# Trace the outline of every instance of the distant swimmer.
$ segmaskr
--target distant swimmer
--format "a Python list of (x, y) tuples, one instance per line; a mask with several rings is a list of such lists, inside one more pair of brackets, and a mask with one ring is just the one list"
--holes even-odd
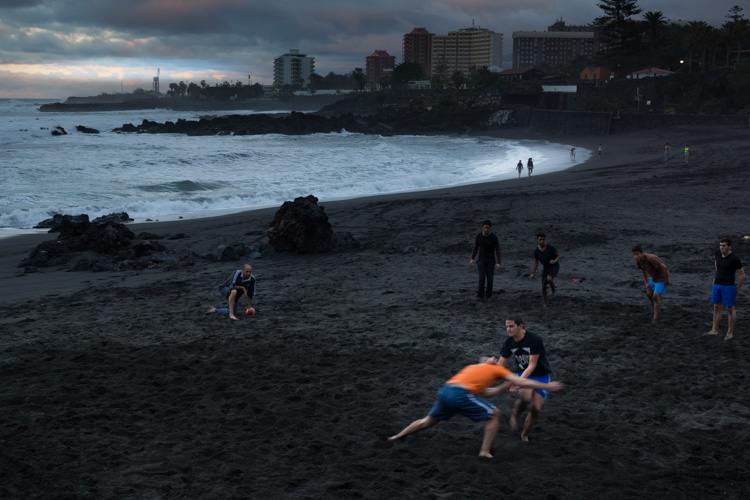
[(575, 161), (576, 157), (576, 152), (575, 147), (572, 147), (570, 151), (570, 157), (571, 161)]
[(684, 163), (687, 164), (689, 163), (689, 144), (685, 144), (684, 151)]
[(598, 157), (601, 157), (602, 155), (603, 147), (601, 143), (600, 143), (598, 147)]

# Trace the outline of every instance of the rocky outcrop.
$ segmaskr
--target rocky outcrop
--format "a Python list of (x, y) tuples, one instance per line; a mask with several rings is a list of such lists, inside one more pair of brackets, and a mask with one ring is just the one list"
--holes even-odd
[(17, 267), (46, 267), (66, 264), (74, 258), (80, 252), (91, 251), (102, 255), (115, 256), (130, 245), (135, 236), (124, 224), (109, 220), (101, 222), (89, 222), (88, 215), (82, 214), (78, 216), (62, 216), (56, 229), (61, 233), (56, 240), (43, 242), (34, 249), (27, 258), (20, 263)]
[(75, 126), (77, 131), (82, 133), (93, 134), (99, 134), (100, 132), (99, 130), (81, 125)]
[[(85, 231), (89, 223), (89, 218), (87, 214), (73, 215), (55, 214), (52, 218), (44, 220), (33, 227), (37, 229), (49, 228), (49, 233), (60, 232), (62, 227), (74, 227), (83, 228), (82, 231)], [(133, 222), (133, 219), (129, 217), (128, 212), (122, 212), (118, 213), (114, 213), (98, 217), (91, 222), (97, 224), (107, 222)]]
[(246, 115), (235, 115), (160, 123), (144, 120), (140, 125), (126, 124), (113, 131), (124, 133), (161, 133), (184, 134), (193, 136), (216, 135), (249, 135), (272, 134), (299, 135), (321, 133), (347, 132), (381, 135), (405, 134), (410, 135), (448, 133), (462, 133), (497, 128), (491, 118), (496, 110), (489, 108), (464, 108), (430, 109), (417, 107), (400, 109), (382, 109), (375, 113), (364, 116), (348, 113), (327, 116), (294, 112), (284, 116), (260, 114)]
[(292, 201), (285, 202), (275, 215), (268, 233), (268, 239), (271, 246), (278, 252), (311, 253), (321, 253), (348, 248), (358, 248), (359, 244), (350, 233), (340, 233), (334, 234), (324, 207), (318, 205), (318, 198), (309, 194), (307, 197), (299, 197)]

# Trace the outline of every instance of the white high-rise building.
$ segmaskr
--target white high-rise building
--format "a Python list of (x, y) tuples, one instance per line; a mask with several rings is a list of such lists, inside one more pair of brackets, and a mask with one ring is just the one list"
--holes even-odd
[(310, 76), (314, 71), (314, 57), (309, 57), (304, 54), (300, 54), (298, 49), (291, 49), (289, 52), (275, 58), (274, 61), (274, 86), (279, 87), (286, 85), (291, 85), (303, 87), (310, 83)]

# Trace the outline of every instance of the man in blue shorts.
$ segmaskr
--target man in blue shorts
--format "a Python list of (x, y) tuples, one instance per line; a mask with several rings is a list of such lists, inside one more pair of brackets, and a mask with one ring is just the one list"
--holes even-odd
[(534, 263), (530, 279), (534, 279), (538, 265), (541, 261), (543, 267), (542, 274), (542, 295), (545, 308), (548, 304), (547, 295), (547, 290), (548, 284), (554, 297), (556, 290), (554, 280), (558, 273), (560, 268), (559, 261), (562, 257), (554, 246), (546, 242), (546, 237), (544, 233), (538, 233), (536, 236), (538, 245), (534, 252)]
[[(729, 237), (720, 238), (719, 249), (715, 254), (715, 276), (711, 301), (713, 305), (713, 321), (712, 330), (705, 335), (717, 335), (722, 314), (723, 306), (727, 308), (728, 322), (728, 328), (725, 340), (733, 339), (733, 332), (736, 319), (735, 302), (745, 278), (745, 273), (741, 261), (732, 251), (732, 241)], [(739, 275), (738, 281), (735, 285), (735, 274)]]
[(669, 283), (669, 272), (666, 266), (661, 259), (654, 254), (650, 254), (644, 253), (640, 244), (632, 247), (631, 251), (636, 262), (636, 267), (641, 271), (646, 287), (647, 295), (653, 306), (654, 311), (652, 323), (657, 323), (661, 314), (661, 297), (666, 291), (666, 287)]
[[(393, 441), (436, 425), (441, 421), (448, 420), (457, 413), (463, 415), (476, 422), (486, 421), (484, 435), (479, 456), (492, 459), (490, 448), (498, 429), (500, 412), (496, 407), (479, 396), (492, 397), (511, 385), (556, 392), (564, 387), (561, 382), (541, 382), (518, 377), (504, 367), (497, 365), (494, 358), (484, 358), (480, 364), (468, 365), (445, 383), (438, 393), (437, 400), (427, 416), (413, 422), (397, 434), (387, 439)], [(499, 379), (505, 379), (506, 383), (491, 388)]]
[[(518, 366), (518, 376), (523, 380), (531, 380), (544, 384), (555, 384), (550, 381), (551, 368), (547, 359), (545, 348), (542, 338), (534, 332), (525, 330), (522, 318), (518, 315), (511, 315), (505, 320), (505, 325), (508, 336), (503, 345), (499, 359), (495, 358), (489, 358), (488, 363), (496, 362), (501, 366), (507, 366), (509, 359), (513, 356)], [(518, 392), (519, 397), (515, 404), (510, 420), (510, 425), (513, 431), (518, 431), (518, 421), (522, 412), (530, 405), (530, 411), (525, 420), (521, 436), (522, 441), (529, 441), (529, 434), (537, 422), (543, 405), (548, 395), (548, 389), (525, 386), (519, 389), (519, 384), (515, 383), (510, 389), (511, 392)]]
[(219, 286), (219, 293), (222, 298), (226, 300), (228, 304), (228, 308), (220, 308), (210, 307), (205, 314), (219, 313), (220, 314), (228, 314), (230, 319), (237, 320), (236, 314), (240, 313), (242, 306), (239, 305), (239, 300), (243, 295), (247, 297), (247, 308), (246, 313), (255, 315), (255, 310), (252, 306), (253, 299), (255, 295), (255, 285), (256, 279), (252, 273), (252, 265), (246, 264), (240, 269), (235, 271), (223, 282)]

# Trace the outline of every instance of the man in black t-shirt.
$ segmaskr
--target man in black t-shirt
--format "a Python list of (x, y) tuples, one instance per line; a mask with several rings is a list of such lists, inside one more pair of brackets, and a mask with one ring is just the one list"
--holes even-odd
[(480, 300), (488, 299), (492, 296), (493, 290), (493, 285), (494, 271), (501, 269), (501, 255), (499, 241), (498, 237), (491, 232), (491, 220), (485, 220), (482, 224), (482, 232), (477, 234), (471, 256), (470, 262), (470, 266), (475, 265), (475, 258), (479, 255), (476, 261), (479, 278), (479, 283), (477, 295)]
[[(522, 378), (527, 378), (549, 384), (551, 371), (542, 338), (537, 334), (524, 328), (522, 318), (518, 315), (511, 315), (506, 319), (505, 324), (508, 335), (503, 345), (499, 359), (494, 357), (489, 359), (489, 363), (497, 362), (499, 366), (506, 366), (512, 356), (518, 366), (517, 375)], [(518, 431), (518, 421), (521, 413), (530, 405), (530, 411), (525, 420), (521, 437), (522, 441), (528, 441), (530, 432), (537, 422), (542, 407), (548, 395), (548, 391), (538, 389), (520, 388), (516, 386), (510, 388), (511, 392), (518, 392), (519, 397), (515, 404), (510, 420), (511, 429)]]
[[(739, 257), (732, 253), (732, 241), (729, 237), (720, 238), (719, 249), (715, 254), (715, 276), (712, 293), (713, 315), (712, 329), (705, 335), (717, 335), (722, 314), (722, 307), (726, 306), (728, 315), (728, 328), (725, 340), (733, 339), (733, 332), (736, 319), (735, 302), (745, 278), (745, 272)], [(739, 275), (738, 281), (735, 285), (735, 274)]]
[(529, 279), (534, 279), (539, 262), (543, 265), (542, 276), (542, 294), (544, 306), (547, 306), (547, 286), (549, 285), (554, 297), (556, 290), (554, 280), (558, 273), (560, 268), (559, 261), (562, 257), (554, 246), (546, 242), (546, 236), (542, 233), (536, 234), (537, 240), (537, 247), (534, 252), (534, 259), (533, 269)]

